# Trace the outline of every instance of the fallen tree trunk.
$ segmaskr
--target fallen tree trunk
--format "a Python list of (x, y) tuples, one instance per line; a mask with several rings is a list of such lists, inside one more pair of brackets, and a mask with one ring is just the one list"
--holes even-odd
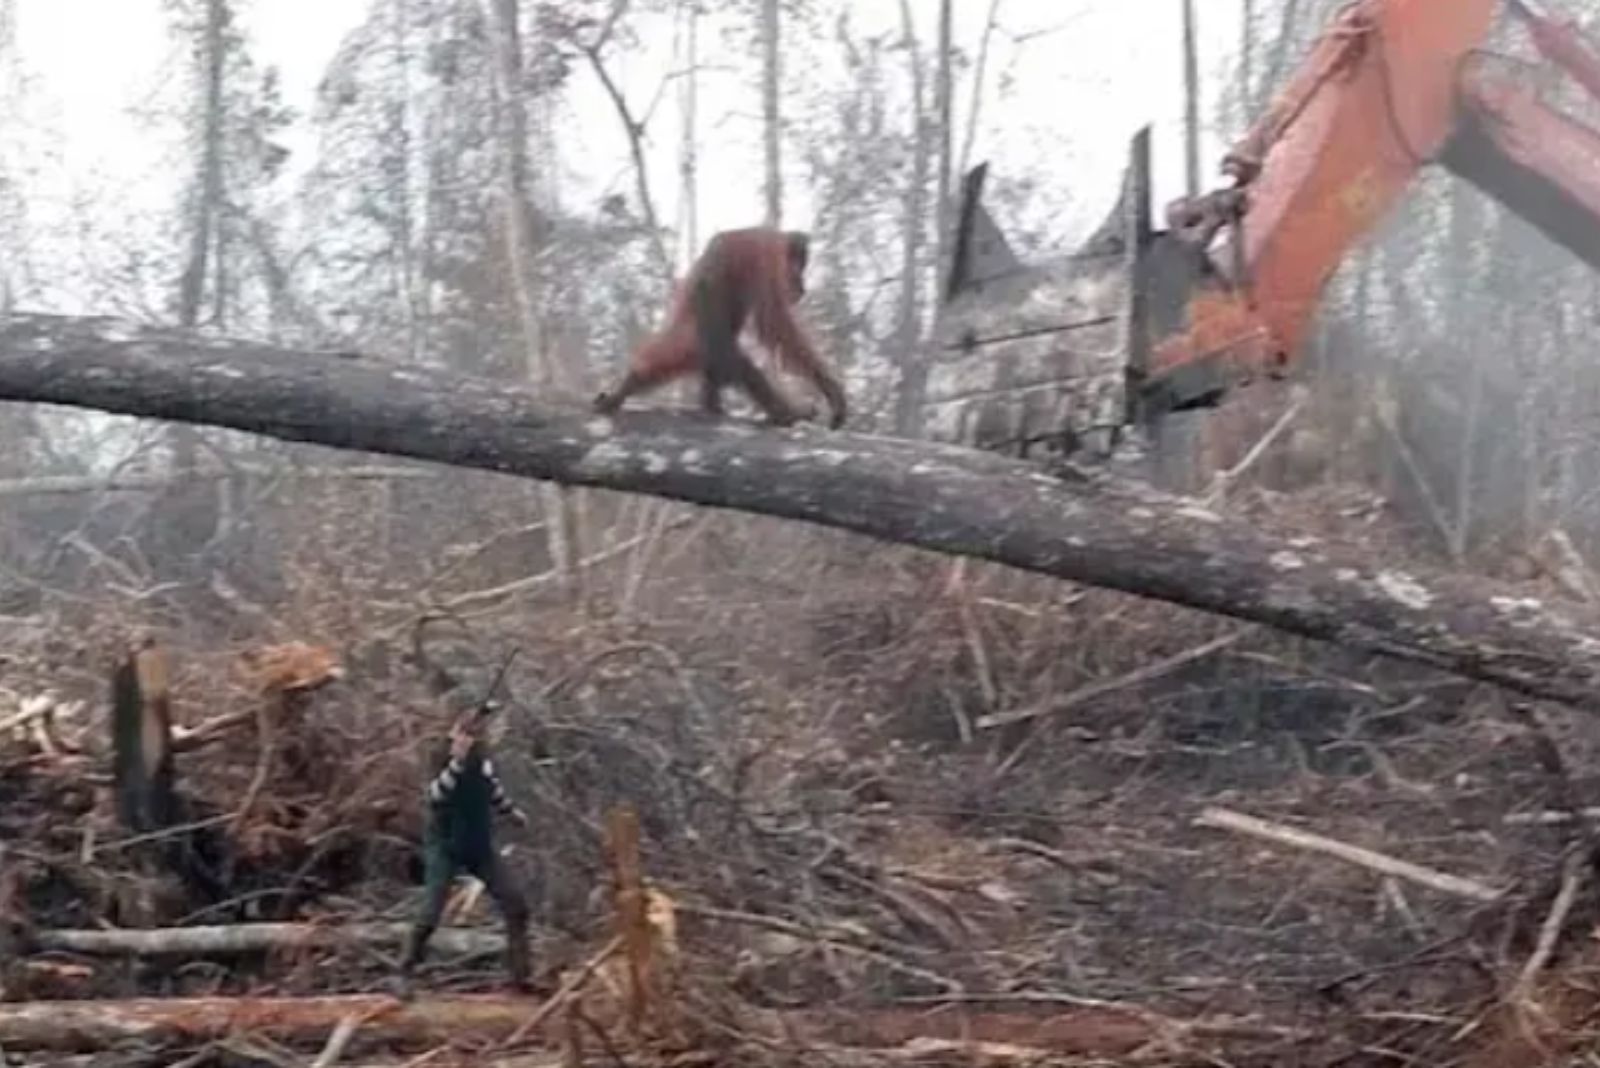
[(1102, 477), (1066, 481), (997, 455), (946, 446), (801, 428), (787, 431), (640, 411), (607, 421), (575, 405), (542, 401), (522, 387), (360, 359), (344, 359), (97, 318), (14, 316), (0, 321), (0, 399), (62, 404), (160, 419), (225, 426), (288, 440), (405, 456), (559, 482), (641, 493), (822, 524), (936, 551), (981, 558), (1070, 580), (1180, 604), (1437, 667), (1533, 696), (1600, 711), (1600, 617), (1580, 605), (1548, 605), (1497, 586), (1453, 575), (1406, 573), (1325, 543), (1279, 537), (1181, 500)]
[[(43, 929), (33, 932), (32, 944), (35, 949), (63, 951), (96, 956), (222, 956), (269, 951), (291, 951), (301, 949), (334, 949), (356, 945), (400, 945), (409, 928), (404, 923), (375, 923), (326, 925), (287, 922), (143, 929)], [(496, 931), (441, 927), (432, 938), (431, 945), (445, 953), (477, 955), (498, 954), (505, 946), (504, 937)]]
[[(241, 1033), (306, 1047), (321, 1047), (344, 1020), (360, 1020), (356, 1037), (363, 1043), (377, 1042), (388, 1048), (429, 1049), (451, 1043), (503, 1043), (542, 1004), (534, 998), (494, 995), (427, 997), (404, 1003), (386, 995), (352, 995), (302, 998), (192, 998), (41, 1002), (0, 1004), (0, 1047), (13, 1051), (90, 1052), (133, 1042), (154, 1046), (194, 1045)], [(930, 1040), (1020, 1043), (1056, 1054), (1097, 1057), (1125, 1055), (1159, 1040), (1215, 1049), (1292, 1041), (1287, 1033), (1267, 1028), (1183, 1021), (1130, 1007), (1085, 1005), (1034, 1012), (965, 1010), (954, 1013), (886, 1009), (847, 1012), (752, 1012), (740, 1019), (741, 1028), (797, 1039), (804, 1045), (835, 1048), (842, 1042), (860, 1049), (891, 1049)]]
[(288, 1042), (322, 1044), (341, 1021), (353, 1015), (363, 1020), (363, 1036), (380, 1036), (387, 1043), (412, 1047), (442, 1044), (452, 1038), (505, 1039), (539, 1004), (530, 998), (488, 995), (421, 998), (407, 1004), (386, 995), (350, 995), (312, 998), (192, 998), (35, 1002), (0, 1004), (0, 1047), (15, 1050), (95, 1051), (130, 1042), (164, 1045), (203, 1043), (235, 1034), (252, 1034)]

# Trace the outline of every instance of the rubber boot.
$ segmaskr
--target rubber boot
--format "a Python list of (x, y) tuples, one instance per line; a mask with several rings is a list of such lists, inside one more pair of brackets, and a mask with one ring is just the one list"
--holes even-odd
[(519, 993), (526, 994), (531, 992), (531, 977), (526, 925), (522, 923), (508, 923), (507, 928), (507, 964), (512, 989)]
[(415, 970), (424, 957), (426, 940), (431, 933), (429, 929), (418, 927), (409, 932), (394, 989), (395, 994), (401, 1001), (411, 1001), (415, 995)]

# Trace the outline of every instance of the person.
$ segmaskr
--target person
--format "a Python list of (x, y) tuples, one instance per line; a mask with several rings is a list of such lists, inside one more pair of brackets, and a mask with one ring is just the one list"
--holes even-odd
[(481, 735), (483, 718), (474, 709), (459, 716), (453, 724), (447, 750), (436, 753), (430, 767), (436, 770), (425, 788), (425, 895), (405, 948), (398, 985), (401, 998), (411, 998), (415, 972), (426, 954), (427, 944), (439, 924), (451, 885), (457, 874), (468, 873), (483, 882), (501, 912), (506, 925), (508, 970), (514, 990), (528, 992), (530, 980), (527, 942), (528, 908), (523, 891), (494, 848), (493, 822), (496, 812), (525, 827), (528, 818), (508, 797), (496, 773)]

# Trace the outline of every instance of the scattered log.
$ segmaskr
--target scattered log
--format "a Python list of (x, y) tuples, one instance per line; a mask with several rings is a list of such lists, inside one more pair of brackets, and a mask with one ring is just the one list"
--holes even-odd
[(343, 1020), (353, 1016), (363, 1021), (362, 1035), (378, 1036), (386, 1043), (416, 1048), (442, 1045), (453, 1039), (503, 1040), (539, 1005), (527, 997), (487, 995), (422, 998), (406, 1003), (388, 995), (352, 995), (309, 998), (192, 998), (35, 1002), (0, 1004), (0, 1047), (12, 1050), (57, 1050), (67, 1052), (90, 1052), (129, 1042), (163, 1045), (205, 1043), (239, 1032), (319, 1048)]
[(715, 422), (646, 411), (599, 419), (578, 403), (550, 401), (521, 386), (364, 359), (348, 359), (101, 318), (13, 315), (0, 322), (0, 399), (59, 404), (158, 419), (229, 427), (295, 441), (404, 456), (552, 481), (638, 493), (816, 523), (951, 554), (976, 558), (1209, 611), (1432, 666), (1533, 696), (1600, 712), (1600, 618), (1591, 607), (1541, 602), (1512, 588), (1449, 574), (1405, 571), (1313, 539), (1284, 537), (1102, 474), (1050, 477), (1027, 464), (962, 448), (800, 427), (782, 431), (733, 420)]
[(1315, 852), (1395, 878), (1406, 880), (1444, 894), (1485, 902), (1500, 900), (1504, 892), (1476, 881), (1442, 872), (1344, 842), (1288, 826), (1220, 808), (1211, 807), (1204, 810), (1194, 821), (1197, 826), (1228, 830), (1298, 849)]
[[(250, 1034), (309, 1049), (325, 1048), (327, 1036), (351, 1017), (362, 1021), (357, 1041), (380, 1042), (389, 1049), (432, 1049), (446, 1044), (501, 1042), (542, 1005), (535, 999), (505, 995), (430, 996), (405, 1003), (388, 996), (350, 995), (307, 998), (196, 998), (0, 1003), (0, 1046), (13, 1051), (93, 1052), (133, 1041), (152, 1046), (205, 1043), (234, 1034)], [(854, 1012), (750, 1012), (740, 1024), (811, 1048), (901, 1049), (919, 1043), (977, 1042), (1027, 1047), (1083, 1057), (1124, 1056), (1158, 1042), (1216, 1049), (1296, 1040), (1290, 1033), (1268, 1028), (1175, 1019), (1133, 1007), (1085, 1006), (1043, 1012), (1003, 1011), (934, 1012), (885, 1009)]]
[(1245, 1018), (1228, 1017), (1174, 1018), (1132, 1003), (1065, 997), (1060, 1004), (1027, 1004), (1024, 996), (1012, 1000), (1001, 994), (997, 1001), (1015, 1000), (1013, 1007), (977, 1009), (959, 999), (932, 999), (921, 1008), (885, 1008), (864, 1011), (798, 1010), (779, 1014), (785, 1025), (807, 1035), (827, 1036), (838, 1043), (865, 1048), (881, 1048), (934, 1039), (1015, 1043), (1054, 1051), (1109, 1054), (1139, 1048), (1158, 1035), (1168, 1039), (1183, 1036), (1195, 1043), (1238, 1044), (1312, 1041), (1316, 1034)]
[[(63, 951), (95, 956), (223, 956), (273, 951), (282, 952), (402, 944), (409, 927), (403, 923), (375, 923), (328, 925), (282, 922), (167, 928), (58, 930), (36, 930), (31, 941), (35, 949)], [(504, 936), (495, 931), (445, 927), (436, 933), (431, 944), (444, 952), (474, 956), (499, 954), (504, 948)]]

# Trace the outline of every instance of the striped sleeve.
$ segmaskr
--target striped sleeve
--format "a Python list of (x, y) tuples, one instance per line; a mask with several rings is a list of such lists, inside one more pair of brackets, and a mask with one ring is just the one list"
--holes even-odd
[(434, 804), (443, 804), (454, 792), (465, 767), (459, 759), (452, 756), (445, 766), (429, 784), (426, 791), (429, 801)]
[(516, 811), (516, 807), (505, 792), (490, 760), (485, 759), (482, 766), (484, 775), (490, 786), (492, 803), (501, 814), (509, 815)]

